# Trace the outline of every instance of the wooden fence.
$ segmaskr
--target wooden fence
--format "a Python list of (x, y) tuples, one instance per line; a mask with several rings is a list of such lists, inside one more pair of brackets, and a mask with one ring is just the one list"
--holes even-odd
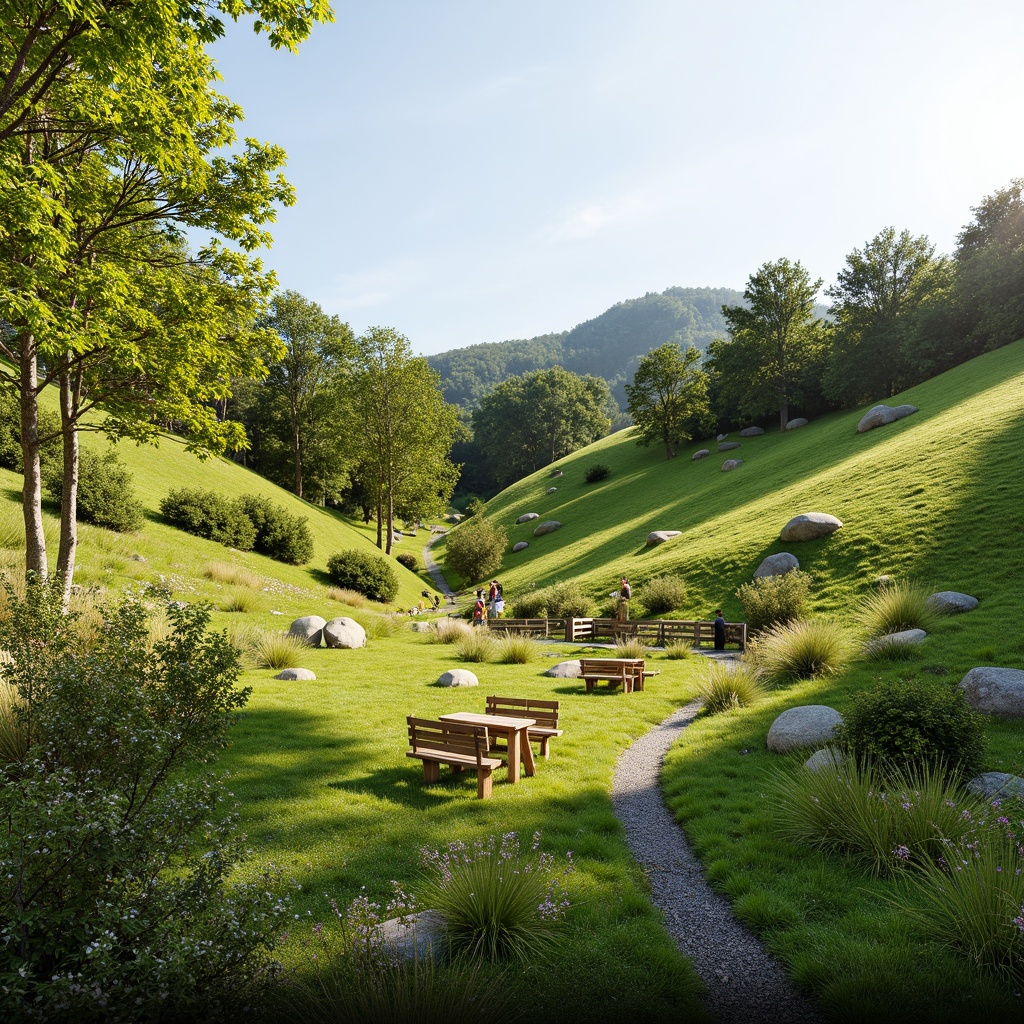
[[(714, 625), (712, 621), (665, 620), (628, 620), (624, 622), (610, 618), (572, 618), (564, 619), (542, 618), (502, 618), (488, 620), (488, 626), (492, 631), (515, 632), (548, 638), (564, 639), (569, 642), (604, 641), (618, 642), (623, 639), (636, 638), (653, 646), (661, 647), (674, 642), (689, 642), (695, 647), (712, 646), (714, 641)], [(747, 642), (747, 624), (743, 622), (726, 623), (726, 644), (745, 650)]]

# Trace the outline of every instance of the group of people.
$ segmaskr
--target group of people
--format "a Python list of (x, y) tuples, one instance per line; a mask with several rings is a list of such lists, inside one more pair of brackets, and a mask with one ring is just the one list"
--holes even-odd
[(492, 580), (487, 589), (481, 588), (476, 591), (476, 597), (473, 610), (473, 626), (485, 626), (489, 617), (499, 618), (504, 610), (504, 602), (502, 585), (496, 580)]

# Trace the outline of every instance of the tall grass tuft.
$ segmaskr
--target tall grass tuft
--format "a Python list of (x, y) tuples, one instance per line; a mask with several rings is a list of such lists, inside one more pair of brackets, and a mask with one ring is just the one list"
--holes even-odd
[(297, 637), (286, 633), (263, 631), (252, 640), (252, 657), (258, 667), (277, 669), (300, 667), (305, 653), (309, 647)]
[(472, 633), (474, 627), (464, 620), (446, 617), (437, 619), (430, 622), (427, 637), (430, 642), (445, 644), (452, 644)]
[(462, 661), (482, 663), (494, 661), (496, 656), (496, 641), (488, 630), (478, 627), (470, 627), (470, 632), (455, 641), (455, 648), (458, 656)]
[(693, 656), (693, 652), (690, 644), (686, 642), (677, 640), (667, 643), (664, 649), (664, 653), (667, 658), (677, 660), (682, 660), (687, 659)]
[(30, 744), (29, 728), (19, 713), (22, 703), (16, 687), (5, 680), (0, 680), (0, 767), (25, 761)]
[(261, 589), (262, 581), (259, 575), (247, 567), (223, 561), (216, 560), (207, 563), (202, 574), (214, 582), (224, 585), (254, 589)]
[(875, 638), (864, 645), (864, 656), (867, 661), (877, 663), (903, 663), (921, 659), (923, 654), (920, 644), (882, 638)]
[(404, 620), (402, 616), (389, 613), (370, 613), (360, 616), (357, 620), (363, 627), (367, 635), (368, 640), (392, 637), (402, 626)]
[(495, 660), (500, 663), (507, 664), (525, 664), (535, 661), (540, 657), (541, 647), (531, 636), (522, 633), (510, 632), (495, 640)]
[(705, 710), (711, 714), (733, 710), (753, 703), (764, 695), (765, 689), (757, 674), (751, 666), (741, 663), (724, 663), (710, 660), (701, 670), (698, 680), (698, 693), (704, 703)]
[(613, 648), (613, 657), (627, 659), (644, 659), (648, 653), (642, 641), (636, 638), (629, 638), (618, 641)]
[(855, 652), (854, 642), (849, 632), (837, 622), (829, 620), (802, 620), (773, 626), (749, 642), (747, 655), (748, 659), (766, 681), (772, 685), (836, 674), (851, 660)]
[(333, 586), (326, 589), (326, 595), (328, 599), (356, 608), (363, 607), (366, 603), (366, 597), (357, 591), (347, 588)]
[(260, 595), (243, 586), (233, 588), (222, 600), (219, 606), (221, 611), (233, 613), (245, 613), (250, 614), (262, 610), (263, 602)]
[(934, 627), (940, 615), (928, 604), (929, 589), (918, 583), (901, 581), (893, 583), (864, 597), (858, 618), (868, 636), (873, 637), (915, 629), (930, 631)]

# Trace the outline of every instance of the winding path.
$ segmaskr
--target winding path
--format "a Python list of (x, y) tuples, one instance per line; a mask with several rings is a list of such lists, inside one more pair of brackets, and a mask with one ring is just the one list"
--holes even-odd
[(795, 991), (779, 964), (734, 916), (726, 899), (711, 888), (704, 876), (702, 866), (690, 849), (684, 833), (665, 806), (660, 789), (660, 775), (665, 754), (701, 708), (696, 701), (680, 709), (631, 745), (619, 758), (613, 780), (612, 797), (614, 812), (625, 827), (629, 846), (650, 881), (652, 901), (663, 914), (665, 924), (681, 952), (689, 958), (707, 989), (705, 1003), (714, 1017), (725, 1024), (820, 1024), (821, 1018), (807, 999)]
[(423, 549), (424, 564), (435, 585), (435, 589), (442, 593), (450, 604), (455, 604), (457, 599), (455, 592), (451, 589), (435, 560), (430, 549), (435, 540), (445, 533), (432, 533), (431, 537)]

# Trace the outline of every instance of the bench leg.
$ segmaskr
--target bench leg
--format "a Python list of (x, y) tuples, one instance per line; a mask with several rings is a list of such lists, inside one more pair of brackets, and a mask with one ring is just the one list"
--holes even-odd
[(439, 781), (440, 773), (440, 766), (438, 762), (430, 761), (423, 761), (424, 781), (429, 784)]
[(591, 679), (585, 679), (586, 692), (589, 693), (593, 692), (595, 684), (595, 681)]
[(490, 768), (480, 768), (478, 771), (478, 798), (483, 799), (491, 798), (492, 793), (492, 781)]
[(549, 755), (549, 743), (550, 737), (544, 736), (539, 739), (539, 750), (541, 755), (544, 759), (548, 759)]

